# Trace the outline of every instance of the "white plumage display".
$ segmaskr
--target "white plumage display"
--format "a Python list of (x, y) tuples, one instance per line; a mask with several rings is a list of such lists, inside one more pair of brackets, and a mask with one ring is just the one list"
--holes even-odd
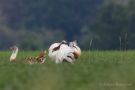
[(81, 50), (80, 49), (77, 45), (76, 41), (70, 42), (68, 46), (68, 43), (65, 41), (60, 42), (62, 43), (55, 43), (50, 46), (49, 51), (49, 57), (54, 61), (56, 62), (54, 63), (60, 63), (64, 61), (71, 63), (72, 63), (76, 60), (75, 59), (79, 58), (81, 54)]

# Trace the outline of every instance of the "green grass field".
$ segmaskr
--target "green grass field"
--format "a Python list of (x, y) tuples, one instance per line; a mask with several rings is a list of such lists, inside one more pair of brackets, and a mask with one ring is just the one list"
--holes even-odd
[(82, 55), (73, 65), (68, 63), (56, 64), (53, 62), (48, 58), (47, 57), (47, 61), (43, 64), (36, 64), (32, 65), (24, 64), (22, 59), (28, 56), (33, 56), (37, 55), (38, 52), (19, 52), (17, 59), (18, 61), (14, 63), (10, 63), (9, 60), (10, 52), (0, 52), (0, 90), (135, 90), (135, 51), (119, 52), (121, 51), (94, 51), (90, 52), (83, 52)]

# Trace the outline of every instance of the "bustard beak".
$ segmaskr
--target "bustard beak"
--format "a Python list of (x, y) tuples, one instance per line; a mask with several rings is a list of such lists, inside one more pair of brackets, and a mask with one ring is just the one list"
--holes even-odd
[(13, 51), (17, 49), (17, 46), (13, 46), (9, 48), (9, 49)]
[(13, 51), (14, 49), (14, 47), (10, 47), (9, 49)]

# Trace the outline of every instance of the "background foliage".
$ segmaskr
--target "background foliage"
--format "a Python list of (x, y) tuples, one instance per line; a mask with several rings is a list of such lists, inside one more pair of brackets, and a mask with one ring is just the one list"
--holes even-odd
[(60, 41), (64, 39), (69, 41), (74, 40), (78, 40), (79, 45), (83, 49), (88, 50), (90, 47), (90, 42), (92, 41), (91, 49), (100, 49), (104, 50), (109, 49), (107, 50), (114, 49), (112, 50), (119, 49), (135, 49), (135, 41), (134, 43), (135, 37), (135, 25), (134, 27), (135, 21), (135, 1), (133, 0), (76, 0), (21, 0), (0, 0), (0, 49), (3, 50), (7, 49), (10, 46), (15, 44), (19, 46), (20, 48), (25, 49), (30, 49), (35, 50), (40, 49), (47, 48), (51, 43)]
[(29, 65), (25, 63), (23, 58), (30, 56), (36, 56), (39, 52), (32, 51), (30, 52), (23, 51), (25, 52), (20, 52), (16, 62), (14, 63), (9, 62), (9, 60), (10, 52), (0, 52), (1, 56), (0, 67), (1, 74), (0, 75), (0, 90), (134, 90), (135, 88), (135, 82), (134, 78), (135, 74), (134, 70), (135, 64), (135, 52), (133, 51), (129, 51), (125, 52), (121, 51), (100, 51), (82, 52), (82, 56), (77, 60), (75, 62), (73, 65), (68, 63), (56, 64), (52, 62), (48, 57), (44, 64), (37, 64)]

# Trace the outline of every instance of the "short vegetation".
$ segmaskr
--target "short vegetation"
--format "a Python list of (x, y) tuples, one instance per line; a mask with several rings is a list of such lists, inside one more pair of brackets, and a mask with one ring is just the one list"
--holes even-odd
[(53, 62), (47, 57), (47, 61), (43, 64), (38, 64), (30, 65), (23, 63), (23, 58), (27, 57), (28, 56), (34, 56), (39, 52), (33, 52), (27, 51), (29, 52), (20, 52), (17, 59), (17, 62), (13, 62), (13, 63), (9, 62), (9, 58), (10, 54), (9, 52), (0, 52), (0, 57), (1, 55), (0, 62), (0, 90), (134, 90), (135, 88), (135, 82), (134, 78), (135, 74), (134, 70), (135, 62), (135, 52), (133, 51), (128, 51), (124, 52), (118, 51), (101, 51), (83, 52), (81, 57), (73, 64), (67, 63), (56, 64)]

